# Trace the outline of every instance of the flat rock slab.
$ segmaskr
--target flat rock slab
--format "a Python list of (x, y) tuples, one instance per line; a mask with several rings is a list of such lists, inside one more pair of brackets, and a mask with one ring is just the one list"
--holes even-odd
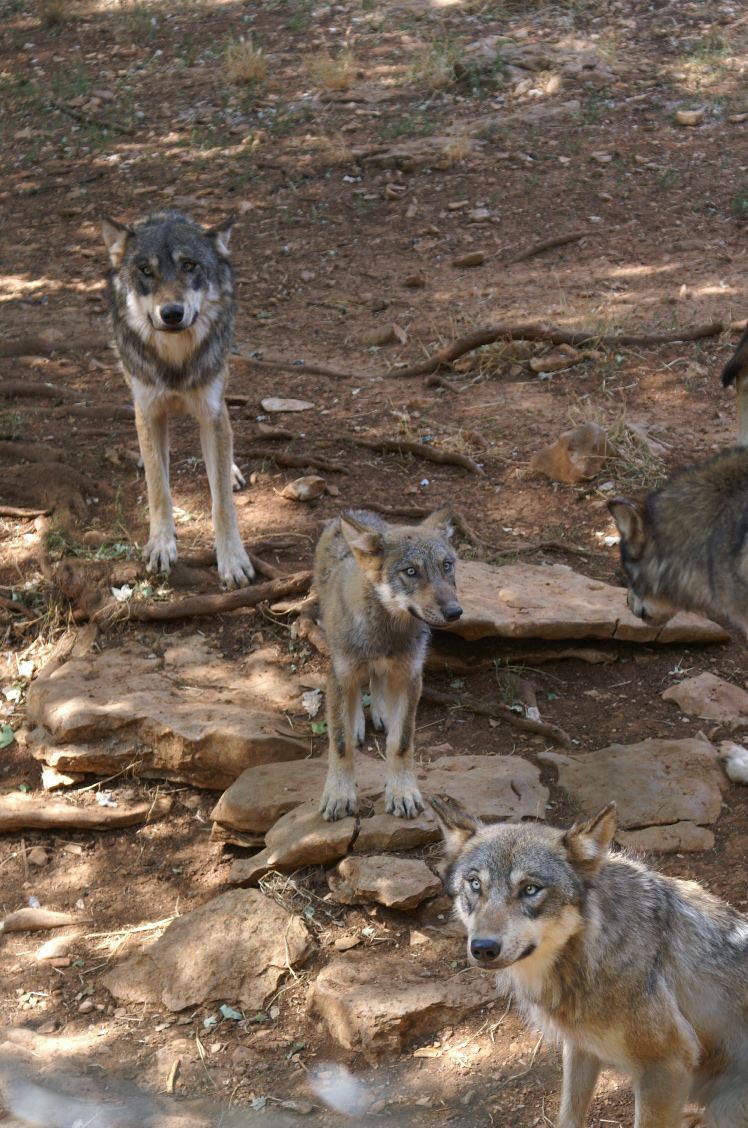
[(707, 672), (674, 685), (662, 693), (662, 700), (675, 702), (683, 713), (727, 723), (748, 717), (748, 692), (741, 688), (713, 674)]
[(145, 951), (121, 963), (101, 978), (104, 985), (120, 1001), (165, 1007), (174, 1012), (214, 1000), (237, 1002), (252, 1012), (260, 1009), (267, 998), (276, 989), (288, 966), (303, 962), (311, 951), (310, 935), (301, 920), (256, 890), (232, 890), (172, 922), (161, 937)]
[(496, 999), (495, 977), (474, 969), (458, 974), (446, 970), (443, 978), (425, 975), (423, 966), (411, 958), (391, 954), (353, 951), (332, 960), (321, 972), (311, 987), (307, 1001), (307, 1013), (322, 1020), (329, 1033), (346, 1049), (360, 1051), (371, 1063), (391, 1058), (399, 1053), (405, 1040), (419, 1037), (460, 1021), (464, 1016)]
[[(540, 783), (538, 768), (518, 756), (457, 756), (440, 757), (427, 764), (416, 765), (416, 776), (423, 795), (447, 796), (482, 818), (544, 817), (549, 792)], [(266, 845), (270, 844), (269, 827), (274, 827), (286, 813), (306, 804), (316, 807), (321, 797), (327, 770), (326, 760), (305, 760), (300, 762), (268, 764), (247, 769), (223, 795), (211, 814), (213, 821), (226, 828), (248, 834), (266, 833)], [(440, 833), (434, 816), (427, 810), (412, 821), (385, 814), (383, 801), (385, 766), (382, 761), (356, 754), (356, 774), (361, 805), (374, 805), (374, 816), (360, 819), (359, 834), (354, 848), (357, 852), (411, 849), (440, 839)]]
[(660, 855), (711, 850), (714, 846), (714, 834), (706, 828), (689, 821), (684, 821), (663, 826), (654, 826), (632, 831), (617, 831), (616, 840), (622, 845), (633, 850)]
[(578, 801), (584, 814), (592, 815), (614, 799), (618, 807), (619, 825), (624, 831), (689, 821), (700, 825), (714, 823), (719, 816), (725, 779), (721, 770), (718, 751), (706, 740), (692, 738), (680, 740), (652, 739), (628, 746), (617, 744), (589, 753), (572, 755), (553, 752), (538, 752), (537, 757), (541, 762), (558, 767), (559, 785)]
[(470, 641), (492, 636), (514, 638), (571, 639), (590, 638), (663, 643), (728, 641), (729, 635), (723, 628), (700, 616), (681, 612), (663, 626), (648, 625), (631, 613), (626, 602), (626, 590), (581, 575), (564, 565), (540, 566), (527, 564), (495, 566), (480, 562), (461, 562), (458, 574), (458, 592), (464, 615), (450, 631)]
[(63, 799), (53, 799), (20, 793), (6, 793), (0, 797), (0, 833), (25, 829), (50, 829), (73, 828), (105, 830), (126, 827), (154, 821), (170, 812), (173, 804), (172, 797), (159, 796), (154, 800), (147, 800), (130, 803), (120, 801), (113, 807), (102, 806), (96, 803), (83, 806)]
[(356, 818), (349, 817), (333, 822), (326, 822), (318, 810), (318, 799), (295, 808), (283, 815), (266, 834), (264, 850), (248, 859), (237, 859), (231, 867), (229, 878), (230, 884), (253, 885), (272, 868), (286, 872), (307, 866), (328, 864), (345, 856), (356, 832)]
[[(302, 720), (292, 726), (284, 712), (302, 712), (299, 689), (291, 673), (270, 651), (255, 651), (240, 668), (224, 659), (200, 636), (193, 636), (158, 657), (137, 643), (71, 659), (47, 677), (42, 674), (29, 687), (27, 712), (30, 722), (39, 726), (34, 756), (56, 769), (105, 773), (119, 770), (135, 759), (145, 772), (209, 788), (225, 789), (251, 764), (300, 759), (309, 753)], [(114, 735), (132, 738), (120, 743), (106, 741)], [(138, 754), (133, 757), (133, 741), (137, 742)]]
[(435, 896), (441, 891), (442, 883), (421, 859), (369, 856), (345, 858), (327, 878), (334, 901), (343, 904), (356, 904), (364, 902), (376, 902), (387, 907), (406, 911), (417, 907), (423, 900)]

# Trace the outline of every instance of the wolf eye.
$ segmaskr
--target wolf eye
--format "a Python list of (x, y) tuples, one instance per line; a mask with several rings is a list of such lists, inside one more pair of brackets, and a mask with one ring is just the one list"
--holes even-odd
[(532, 883), (529, 883), (523, 887), (521, 891), (521, 896), (531, 897), (535, 895), (540, 891), (540, 887)]
[(410, 566), (404, 569), (406, 575), (410, 577), (415, 577), (418, 573), (416, 567)]
[(182, 264), (182, 269), (186, 272), (192, 272), (195, 268), (195, 263), (191, 261), (184, 261)]
[(450, 572), (453, 568), (452, 562), (448, 560), (445, 560), (443, 566), (444, 572)]
[(481, 884), (480, 880), (476, 878), (472, 878), (469, 882), (469, 887), (473, 892), (480, 893), (481, 889)]
[(141, 264), (139, 267), (140, 272), (147, 277), (153, 277), (153, 271), (151, 267), (146, 264)]

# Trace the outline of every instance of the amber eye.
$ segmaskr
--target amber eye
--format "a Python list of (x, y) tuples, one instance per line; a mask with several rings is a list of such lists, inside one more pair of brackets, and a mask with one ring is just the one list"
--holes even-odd
[(409, 577), (413, 577), (417, 576), (418, 572), (416, 568), (412, 566), (405, 568), (405, 574), (409, 576)]
[(139, 269), (144, 276), (149, 277), (153, 277), (153, 271), (151, 267), (146, 264), (140, 264)]
[(452, 571), (453, 567), (452, 562), (448, 560), (445, 560), (443, 566), (444, 571), (448, 573), (448, 572)]
[(185, 261), (182, 263), (182, 267), (185, 272), (192, 272), (195, 268), (195, 263), (191, 261)]

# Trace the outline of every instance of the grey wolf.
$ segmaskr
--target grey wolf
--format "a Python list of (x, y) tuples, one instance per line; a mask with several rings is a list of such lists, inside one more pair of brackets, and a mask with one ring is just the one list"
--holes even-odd
[(621, 536), (620, 547), (622, 565), (628, 581), (628, 604), (633, 613), (647, 622), (662, 624), (680, 610), (697, 611), (728, 619), (748, 634), (748, 448), (737, 447), (685, 468), (671, 477), (665, 485), (640, 503), (617, 497), (608, 504)]
[(421, 691), (423, 667), (431, 626), (440, 627), (457, 620), (463, 612), (456, 598), (455, 574), (456, 554), (449, 542), (451, 507), (447, 502), (417, 525), (392, 527), (377, 515), (361, 510), (346, 512), (325, 529), (316, 548), (314, 584), (331, 658), (326, 697), (329, 740), (329, 769), (320, 807), (325, 820), (334, 821), (358, 811), (353, 759), (354, 745), (364, 741), (365, 723), (361, 697), (362, 683), (370, 680), (372, 721), (376, 729), (386, 729), (386, 811), (410, 819), (424, 808), (413, 770), (413, 741), (416, 710)]
[(726, 387), (734, 383), (736, 387), (737, 399), (737, 441), (740, 446), (748, 446), (748, 399), (746, 395), (748, 380), (748, 326), (742, 336), (735, 352), (725, 367), (722, 374), (722, 384)]
[(442, 826), (446, 857), (445, 886), (467, 931), (468, 962), (497, 974), (499, 989), (512, 992), (522, 1012), (549, 1036), (563, 1043), (563, 1081), (557, 1128), (583, 1128), (601, 1067), (606, 1063), (633, 1077), (637, 1128), (680, 1128), (684, 1106), (691, 1101), (704, 1107), (708, 1128), (746, 1128), (748, 1124), (748, 920), (693, 882), (660, 876), (629, 857), (608, 852), (618, 823), (614, 804), (564, 830), (533, 823), (488, 825), (450, 804), (430, 799)]
[(232, 491), (245, 483), (233, 460), (232, 431), (224, 396), (228, 376), (227, 359), (235, 316), (233, 273), (227, 254), (233, 217), (207, 231), (176, 211), (154, 212), (128, 226), (104, 217), (101, 231), (110, 256), (110, 314), (122, 367), (133, 396), (138, 437), (145, 470), (150, 516), (150, 535), (144, 551), (148, 571), (168, 571), (178, 557), (169, 480), (168, 418), (175, 412), (188, 412), (198, 419), (202, 449), (212, 497), (212, 510), (219, 577), (228, 587), (245, 586), (255, 575), (240, 537)]

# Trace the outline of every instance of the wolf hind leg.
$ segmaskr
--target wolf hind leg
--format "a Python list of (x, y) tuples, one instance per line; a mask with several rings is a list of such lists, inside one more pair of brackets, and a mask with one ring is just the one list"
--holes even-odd
[[(692, 1070), (691, 1063), (678, 1058), (651, 1063), (645, 1067), (635, 1086), (635, 1128), (681, 1128), (684, 1110), (690, 1095), (692, 1080)], [(731, 1128), (739, 1128), (739, 1122), (732, 1122)]]
[(378, 731), (387, 730), (388, 726), (387, 720), (386, 687), (385, 679), (380, 675), (372, 671), (370, 679), (371, 707), (371, 718), (374, 729)]
[(147, 571), (152, 572), (169, 571), (177, 558), (176, 537), (169, 481), (169, 454), (168, 415), (164, 412), (143, 410), (135, 397), (135, 418), (142, 460), (145, 471), (149, 509), (150, 528), (149, 539), (144, 549)]
[(402, 818), (414, 818), (425, 808), (414, 774), (413, 740), (417, 705), (420, 697), (422, 684), (420, 670), (414, 676), (412, 668), (400, 668), (388, 673), (386, 679), (386, 706), (389, 725), (386, 746), (387, 765), (385, 791), (385, 808), (387, 812)]
[(328, 677), (327, 692), (327, 715), (329, 739), (329, 767), (319, 809), (326, 821), (334, 821), (358, 813), (358, 807), (354, 767), (354, 737), (356, 720), (361, 707), (360, 679), (356, 677), (341, 679), (332, 668)]

